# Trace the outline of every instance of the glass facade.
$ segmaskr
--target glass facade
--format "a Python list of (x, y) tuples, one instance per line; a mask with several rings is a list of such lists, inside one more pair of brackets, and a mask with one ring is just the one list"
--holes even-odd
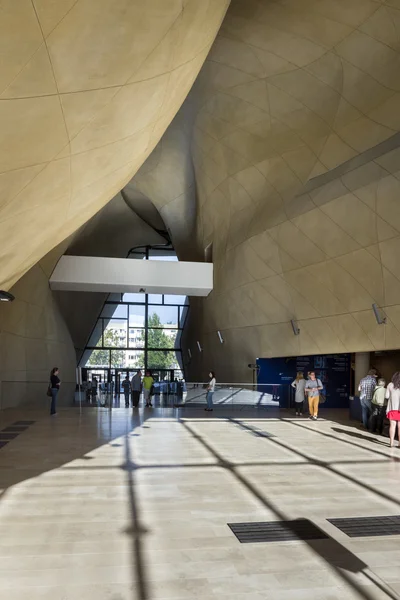
[[(101, 368), (133, 370), (139, 368), (144, 369), (171, 370), (182, 371), (182, 362), (180, 344), (181, 335), (189, 305), (188, 298), (180, 295), (142, 294), (127, 293), (121, 294), (112, 293), (108, 296), (91, 334), (80, 364), (82, 368), (93, 369)], [(152, 248), (146, 247), (132, 251), (129, 258), (147, 260), (177, 260), (175, 252), (169, 248)]]

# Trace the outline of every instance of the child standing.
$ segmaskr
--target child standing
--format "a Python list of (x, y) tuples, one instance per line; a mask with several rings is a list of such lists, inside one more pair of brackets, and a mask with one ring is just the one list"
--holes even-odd
[(379, 435), (382, 435), (387, 402), (386, 398), (385, 379), (379, 378), (373, 395), (372, 402), (372, 412), (369, 421), (369, 429), (372, 434), (377, 431)]

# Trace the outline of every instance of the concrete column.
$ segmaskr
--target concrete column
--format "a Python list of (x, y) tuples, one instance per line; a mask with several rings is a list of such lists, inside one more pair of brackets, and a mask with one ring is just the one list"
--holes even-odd
[(370, 368), (370, 352), (360, 352), (355, 354), (355, 375), (354, 384), (355, 386), (354, 395), (358, 395), (358, 388), (360, 381), (367, 373)]

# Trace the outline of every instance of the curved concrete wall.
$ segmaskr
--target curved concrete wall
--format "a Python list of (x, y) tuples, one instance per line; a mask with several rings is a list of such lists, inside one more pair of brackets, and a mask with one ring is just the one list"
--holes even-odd
[[(203, 68), (181, 112), (190, 105), (190, 125), (191, 155), (187, 155), (187, 172), (194, 166), (193, 182), (174, 196), (175, 209), (187, 212), (196, 207), (196, 238), (184, 222), (172, 235), (180, 240), (180, 257), (204, 255), (204, 249), (212, 242), (215, 267), (215, 290), (205, 302), (192, 302), (189, 324), (184, 340), (192, 348), (191, 378), (198, 378), (212, 367), (219, 371), (219, 378), (239, 380), (250, 376), (246, 365), (257, 357), (366, 350), (399, 347), (400, 276), (395, 259), (400, 244), (399, 171), (398, 133), (400, 126), (400, 44), (396, 29), (400, 12), (395, 2), (383, 4), (367, 0), (284, 2), (234, 0)], [(133, 181), (157, 203), (156, 186), (170, 188), (171, 175), (152, 156)], [(371, 306), (375, 302), (384, 308), (389, 318), (387, 326), (377, 326)], [(290, 319), (299, 321), (301, 336), (293, 336)], [(175, 142), (169, 152), (181, 155), (182, 142)], [(219, 344), (217, 330), (222, 330), (226, 344)], [(204, 352), (197, 355), (196, 340), (201, 340)], [(165, 214), (164, 221), (173, 228), (178, 225)], [(170, 146), (173, 132), (168, 131), (165, 138)], [(190, 187), (196, 188), (196, 198), (190, 197)]]
[(23, 403), (27, 403), (45, 411), (49, 403), (46, 393), (51, 368), (58, 365), (62, 382), (59, 400), (71, 402), (75, 388), (75, 353), (71, 337), (54, 297), (49, 288), (48, 279), (59, 256), (63, 251), (63, 247), (54, 251), (31, 269), (11, 290), (16, 299), (11, 303), (0, 303), (0, 410)]
[(52, 2), (45, 0), (7, 0), (1, 4), (0, 40), (0, 289), (8, 289), (34, 264), (91, 218), (125, 185), (151, 152), (180, 107), (206, 57), (230, 0), (68, 0)]

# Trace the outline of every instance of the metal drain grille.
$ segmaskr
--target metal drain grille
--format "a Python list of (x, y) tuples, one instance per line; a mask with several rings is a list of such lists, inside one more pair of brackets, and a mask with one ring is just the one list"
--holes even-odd
[(29, 428), (29, 426), (35, 423), (35, 421), (17, 421), (0, 431), (0, 448), (2, 448), (8, 444), (8, 442), (18, 437), (18, 436)]
[(297, 519), (299, 520), (283, 521), (261, 522), (256, 523), (252, 522), (248, 523), (228, 523), (228, 525), (240, 543), (246, 543), (277, 542), (297, 540), (329, 539), (327, 535), (310, 521), (306, 519)]
[(3, 441), (8, 440), (12, 440), (18, 437), (18, 433), (16, 433), (2, 432), (1, 430), (0, 435), (0, 440)]
[(5, 428), (1, 431), (12, 433), (20, 433), (28, 429), (28, 426), (9, 426)]
[(393, 516), (369, 517), (342, 518), (328, 519), (329, 522), (345, 533), (348, 537), (373, 537), (395, 535), (400, 535), (400, 516)]

